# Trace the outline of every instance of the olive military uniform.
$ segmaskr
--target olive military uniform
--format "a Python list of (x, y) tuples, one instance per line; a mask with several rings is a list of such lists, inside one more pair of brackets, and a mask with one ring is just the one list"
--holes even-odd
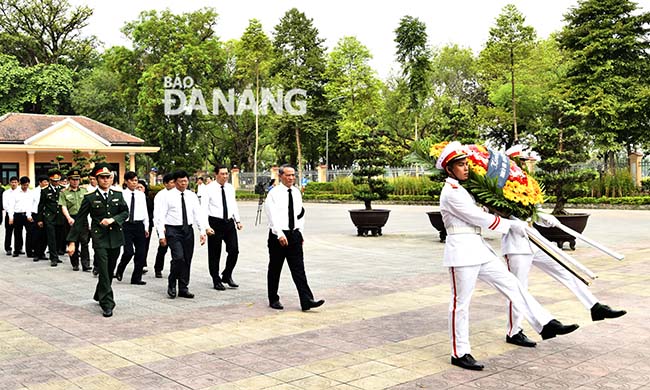
[[(94, 298), (104, 310), (112, 310), (115, 305), (111, 285), (114, 271), (123, 241), (122, 224), (128, 217), (128, 207), (121, 194), (109, 189), (106, 198), (100, 188), (94, 192), (86, 195), (83, 200), (75, 221), (67, 238), (67, 242), (77, 242), (87, 228), (84, 222), (90, 214), (91, 221), (90, 234), (95, 255), (95, 261), (99, 271), (98, 280)], [(114, 222), (107, 226), (103, 226), (99, 223), (106, 218), (113, 218)]]
[[(90, 267), (89, 244), (89, 233), (87, 225), (87, 219), (85, 219), (79, 223), (85, 223), (86, 228), (81, 231), (76, 246), (75, 253), (69, 257), (74, 270), (78, 270), (80, 259), (83, 271), (88, 271), (92, 268)], [(60, 192), (59, 199), (59, 205), (66, 207), (71, 218), (77, 221), (77, 215), (81, 206), (83, 199), (87, 193), (86, 189), (80, 187), (75, 190), (68, 188)], [(65, 232), (68, 234), (72, 227), (66, 222), (65, 227), (66, 227)]]

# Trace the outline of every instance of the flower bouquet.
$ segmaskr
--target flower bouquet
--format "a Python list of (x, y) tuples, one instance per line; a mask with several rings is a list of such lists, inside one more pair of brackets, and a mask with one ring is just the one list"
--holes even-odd
[[(543, 203), (544, 199), (543, 189), (535, 179), (521, 168), (504, 153), (486, 148), (484, 145), (465, 145), (469, 168), (469, 179), (463, 186), (472, 193), (479, 203), (505, 216), (514, 216), (520, 219), (525, 220), (534, 216), (537, 209), (536, 205)], [(444, 141), (431, 146), (429, 154), (435, 161), (448, 143)]]

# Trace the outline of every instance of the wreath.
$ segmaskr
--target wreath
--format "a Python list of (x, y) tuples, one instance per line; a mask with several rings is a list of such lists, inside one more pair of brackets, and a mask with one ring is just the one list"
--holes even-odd
[[(543, 189), (537, 181), (514, 161), (509, 158), (505, 153), (489, 149), (482, 145), (464, 145), (469, 167), (469, 178), (463, 185), (475, 198), (479, 203), (505, 216), (514, 216), (523, 220), (534, 217), (536, 213), (537, 205), (543, 203), (544, 199)], [(438, 158), (448, 142), (446, 141), (431, 146), (429, 153), (434, 160)]]

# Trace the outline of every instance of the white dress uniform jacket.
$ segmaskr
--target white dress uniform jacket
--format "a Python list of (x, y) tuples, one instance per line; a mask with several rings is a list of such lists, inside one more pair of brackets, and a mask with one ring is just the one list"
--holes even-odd
[(486, 212), (476, 204), (471, 194), (458, 183), (457, 179), (447, 178), (440, 197), (440, 209), (443, 221), (448, 234), (444, 250), (443, 265), (448, 267), (474, 265), (483, 264), (497, 257), (496, 253), (485, 241), (480, 234), (482, 228), (506, 234), (509, 230), (512, 222), (495, 215)]

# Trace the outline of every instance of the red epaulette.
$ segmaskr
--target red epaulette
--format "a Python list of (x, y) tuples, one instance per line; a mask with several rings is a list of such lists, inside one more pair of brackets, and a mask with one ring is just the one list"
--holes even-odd
[(450, 183), (449, 183), (450, 185), (453, 189), (456, 189), (460, 186)]

